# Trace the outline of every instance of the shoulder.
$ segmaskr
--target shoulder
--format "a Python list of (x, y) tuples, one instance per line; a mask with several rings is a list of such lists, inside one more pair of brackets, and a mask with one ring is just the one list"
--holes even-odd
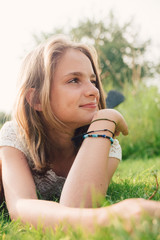
[(18, 126), (16, 122), (14, 121), (9, 121), (5, 123), (2, 127), (0, 131), (0, 146), (10, 146), (15, 147), (17, 143), (18, 137)]
[(19, 129), (19, 127), (16, 121), (7, 121), (2, 127), (0, 131), (0, 147), (6, 146), (13, 147), (19, 150), (24, 153), (27, 158), (28, 156), (28, 151), (26, 145), (25, 139), (21, 136)]
[(10, 139), (14, 139), (14, 138), (16, 134), (16, 123), (13, 121), (7, 121), (2, 127), (0, 131), (0, 143), (3, 142), (4, 137), (7, 141), (8, 137)]
[(118, 159), (121, 160), (122, 160), (122, 150), (118, 140), (116, 139), (114, 139), (114, 142), (111, 146), (109, 154), (109, 157), (113, 157)]

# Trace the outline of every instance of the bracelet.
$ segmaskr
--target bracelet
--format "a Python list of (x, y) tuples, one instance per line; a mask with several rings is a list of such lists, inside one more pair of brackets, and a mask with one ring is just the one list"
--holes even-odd
[(112, 122), (116, 125), (115, 126), (117, 125), (115, 121), (110, 119), (104, 118), (99, 118), (101, 119), (96, 119), (92, 121), (91, 120), (91, 124), (94, 122), (102, 120), (104, 120)]
[(84, 139), (88, 137), (92, 137), (95, 138), (99, 137), (109, 139), (112, 145), (114, 141), (114, 139), (113, 138), (106, 135), (94, 134), (85, 134), (83, 137)]
[(102, 131), (107, 131), (111, 133), (114, 138), (114, 134), (111, 130), (107, 129), (102, 129), (104, 130), (98, 130), (90, 131), (86, 133), (83, 134), (83, 135), (92, 133)]
[(95, 130), (84, 133), (73, 137), (71, 140), (73, 141), (79, 138), (83, 138), (84, 135), (96, 132), (103, 131), (107, 131), (111, 133), (113, 138), (114, 136), (114, 134), (111, 130), (107, 129), (103, 129), (101, 130)]

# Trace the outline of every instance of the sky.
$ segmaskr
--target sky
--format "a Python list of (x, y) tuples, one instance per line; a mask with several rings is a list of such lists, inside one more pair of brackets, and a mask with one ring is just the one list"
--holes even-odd
[(133, 18), (133, 22), (139, 33), (140, 37), (143, 41), (150, 39), (152, 40), (152, 48), (150, 52), (150, 56), (153, 60), (160, 59), (160, 0), (0, 0), (0, 30), (1, 34), (0, 41), (0, 110), (9, 113), (12, 109), (12, 108), (16, 94), (16, 86), (17, 78), (23, 55), (32, 49), (34, 43), (33, 34), (39, 34), (42, 32), (51, 32), (54, 28), (71, 26), (76, 27), (79, 21), (89, 18), (93, 18), (99, 21), (109, 14), (112, 9), (121, 25)]

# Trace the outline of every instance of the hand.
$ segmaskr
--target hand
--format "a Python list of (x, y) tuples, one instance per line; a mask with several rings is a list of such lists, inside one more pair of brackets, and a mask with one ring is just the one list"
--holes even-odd
[(141, 224), (141, 219), (147, 215), (153, 218), (153, 217), (157, 217), (160, 218), (160, 203), (159, 201), (155, 201), (147, 200), (140, 198), (137, 198), (133, 199), (127, 199), (111, 206), (112, 214), (112, 215), (116, 216), (121, 219), (125, 229), (129, 232), (132, 232), (134, 225), (135, 222), (137, 224), (135, 225)]
[(107, 118), (116, 122), (115, 132), (115, 136), (118, 136), (121, 131), (123, 135), (128, 135), (128, 127), (126, 122), (123, 116), (117, 111), (113, 109), (103, 109), (96, 112), (96, 114), (94, 116), (92, 120), (94, 120), (102, 118)]
[(160, 201), (147, 200), (143, 199), (138, 199), (139, 202), (143, 208), (143, 209), (146, 213), (152, 217), (156, 217), (160, 218)]
[(153, 213), (154, 204), (150, 202), (156, 202), (142, 199), (127, 199), (112, 205), (108, 207), (104, 207), (100, 209), (100, 213), (99, 224), (103, 226), (113, 225), (118, 223), (118, 222), (122, 224), (124, 228), (127, 232), (132, 232), (136, 222), (136, 225), (140, 224), (140, 221), (144, 214), (148, 214), (150, 216), (155, 216)]

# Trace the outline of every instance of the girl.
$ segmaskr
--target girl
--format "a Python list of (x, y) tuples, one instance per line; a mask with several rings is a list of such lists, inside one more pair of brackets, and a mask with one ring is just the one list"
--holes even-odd
[[(41, 221), (44, 226), (50, 226), (54, 229), (56, 225), (64, 221), (73, 226), (80, 224), (88, 229), (93, 229), (95, 223), (104, 226), (109, 224), (110, 214), (116, 217), (120, 216), (125, 219), (132, 216), (138, 216), (142, 211), (140, 204), (141, 201), (130, 200), (135, 208), (128, 209), (126, 217), (124, 209), (129, 206), (127, 200), (121, 203), (107, 208), (96, 208), (92, 209), (94, 197), (94, 202), (99, 203), (99, 196), (105, 196), (110, 181), (121, 159), (121, 149), (119, 144), (115, 137), (121, 133), (127, 136), (128, 132), (126, 123), (121, 114), (114, 110), (105, 108), (103, 92), (100, 79), (96, 53), (94, 49), (83, 44), (72, 42), (62, 36), (50, 39), (28, 54), (23, 63), (21, 70), (18, 95), (13, 114), (13, 120), (7, 123), (2, 127), (0, 135), (0, 158), (2, 166), (2, 178), (6, 203), (12, 220), (20, 218), (24, 222), (28, 222), (36, 226)], [(59, 202), (48, 200), (53, 200), (56, 198)]]

